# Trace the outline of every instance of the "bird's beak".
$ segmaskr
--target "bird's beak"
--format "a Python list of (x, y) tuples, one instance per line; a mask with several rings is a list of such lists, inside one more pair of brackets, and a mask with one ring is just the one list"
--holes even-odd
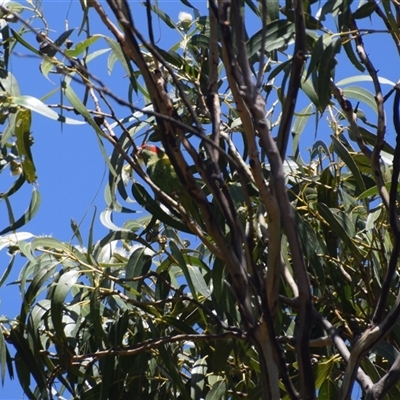
[(133, 154), (137, 159), (139, 163), (142, 167), (145, 165), (142, 155), (142, 148), (143, 147), (139, 146), (133, 151)]

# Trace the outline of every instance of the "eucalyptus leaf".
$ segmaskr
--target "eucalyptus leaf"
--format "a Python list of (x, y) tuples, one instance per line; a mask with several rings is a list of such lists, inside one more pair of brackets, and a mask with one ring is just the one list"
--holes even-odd
[(81, 121), (63, 116), (57, 113), (53, 110), (47, 106), (40, 100), (34, 97), (25, 95), (24, 96), (14, 97), (12, 99), (13, 104), (21, 106), (37, 113), (43, 115), (48, 118), (68, 124), (75, 125), (82, 125), (86, 123), (85, 121)]

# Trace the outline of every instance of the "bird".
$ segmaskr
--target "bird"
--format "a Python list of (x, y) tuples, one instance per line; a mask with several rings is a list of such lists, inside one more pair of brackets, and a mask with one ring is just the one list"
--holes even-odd
[(135, 153), (139, 160), (143, 162), (146, 167), (146, 172), (150, 178), (158, 188), (180, 203), (185, 210), (197, 223), (202, 225), (199, 209), (191, 197), (189, 193), (180, 180), (167, 154), (155, 145), (144, 144), (144, 145), (138, 147)]

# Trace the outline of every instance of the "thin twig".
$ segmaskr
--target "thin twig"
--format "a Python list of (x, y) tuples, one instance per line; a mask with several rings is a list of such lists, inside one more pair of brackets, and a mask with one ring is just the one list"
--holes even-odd
[[(129, 356), (154, 349), (166, 344), (191, 341), (191, 342), (212, 341), (225, 341), (228, 339), (246, 340), (246, 336), (241, 333), (233, 332), (227, 332), (220, 334), (182, 334), (171, 336), (162, 337), (155, 339), (148, 339), (134, 346), (129, 346), (121, 348), (112, 348), (112, 349), (85, 354), (72, 356), (69, 361), (73, 364), (77, 362), (80, 366), (82, 361), (87, 360), (91, 361), (101, 359), (99, 358), (110, 356)], [(47, 352), (43, 351), (42, 353), (48, 354)]]
[(259, 69), (257, 79), (256, 88), (259, 89), (261, 87), (264, 75), (265, 59), (265, 47), (266, 43), (267, 25), (267, 1), (265, 0), (260, 0), (261, 10), (261, 20), (262, 24), (261, 41), (261, 46), (259, 60)]

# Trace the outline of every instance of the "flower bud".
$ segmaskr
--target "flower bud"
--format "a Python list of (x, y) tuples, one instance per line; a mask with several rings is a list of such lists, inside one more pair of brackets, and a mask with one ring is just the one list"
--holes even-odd
[(178, 20), (179, 20), (178, 24), (181, 30), (185, 31), (186, 33), (189, 29), (193, 19), (192, 15), (189, 13), (183, 11), (179, 13)]

